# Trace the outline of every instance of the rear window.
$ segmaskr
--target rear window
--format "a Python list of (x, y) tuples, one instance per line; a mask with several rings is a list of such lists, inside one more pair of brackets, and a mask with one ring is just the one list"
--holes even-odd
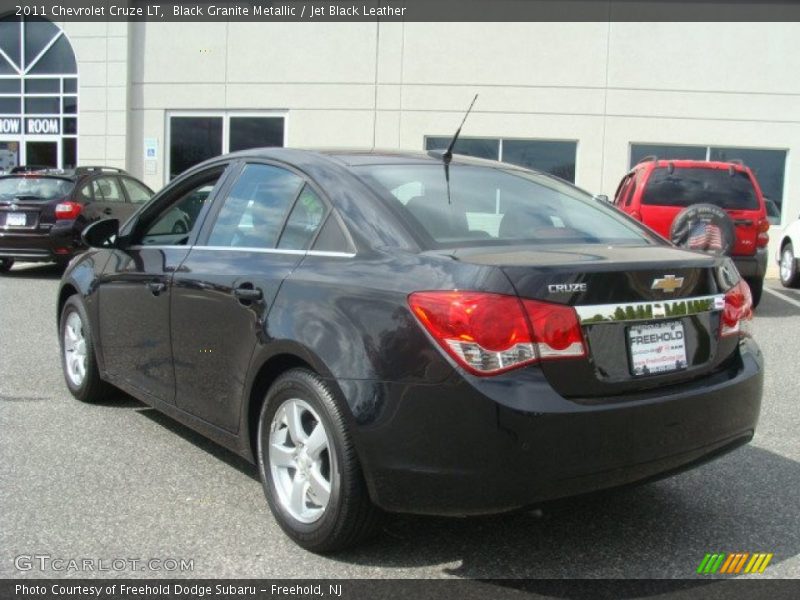
[(659, 167), (653, 171), (644, 191), (642, 199), (642, 204), (680, 207), (684, 207), (700, 203), (709, 203), (727, 210), (759, 210), (759, 205), (755, 190), (747, 172), (724, 169), (692, 168), (674, 168), (671, 173), (667, 167)]
[(68, 180), (42, 177), (9, 177), (0, 179), (0, 200), (40, 200), (45, 201), (61, 198), (69, 194), (74, 187), (74, 183)]
[(437, 246), (510, 244), (519, 243), (622, 243), (637, 244), (653, 240), (642, 229), (622, 216), (611, 206), (555, 178), (525, 171), (488, 167), (452, 165), (450, 169), (450, 201), (448, 197), (444, 166), (435, 164), (419, 165), (374, 165), (358, 167), (354, 169), (373, 189), (395, 206), (413, 228), (424, 230)]

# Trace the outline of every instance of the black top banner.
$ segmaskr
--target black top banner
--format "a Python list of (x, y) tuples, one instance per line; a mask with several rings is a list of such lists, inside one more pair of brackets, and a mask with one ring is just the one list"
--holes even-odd
[(120, 21), (163, 21), (342, 22), (374, 21), (399, 22), (566, 22), (571, 21), (634, 22), (657, 21), (673, 22), (754, 21), (800, 21), (800, 0), (774, 0), (765, 2), (736, 0), (706, 0), (686, 1), (664, 0), (346, 0), (331, 1), (277, 0), (248, 1), (222, 0), (215, 2), (118, 0), (88, 0), (38, 1), (0, 0), (0, 17), (43, 18), (55, 21), (109, 22)]

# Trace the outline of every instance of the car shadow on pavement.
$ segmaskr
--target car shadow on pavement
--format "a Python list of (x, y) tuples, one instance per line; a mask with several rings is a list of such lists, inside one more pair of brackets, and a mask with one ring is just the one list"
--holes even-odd
[(537, 511), (479, 518), (455, 519), (397, 515), (388, 518), (382, 534), (365, 546), (331, 557), (337, 561), (397, 569), (404, 569), (444, 563), (458, 563), (443, 569), (447, 575), (468, 578), (696, 578), (696, 569), (707, 552), (774, 552), (773, 566), (800, 553), (800, 528), (796, 527), (800, 509), (800, 463), (754, 446), (746, 446), (716, 461), (689, 472), (656, 483), (603, 492), (545, 504)]
[(24, 265), (15, 265), (9, 272), (0, 275), (0, 281), (4, 278), (17, 279), (29, 279), (56, 280), (60, 279), (64, 272), (65, 266), (52, 263), (47, 263), (43, 264), (37, 263), (28, 263)]
[(148, 406), (141, 404), (142, 408), (136, 412), (178, 435), (186, 441), (203, 450), (256, 481), (260, 481), (257, 467), (239, 456), (180, 423), (168, 416)]

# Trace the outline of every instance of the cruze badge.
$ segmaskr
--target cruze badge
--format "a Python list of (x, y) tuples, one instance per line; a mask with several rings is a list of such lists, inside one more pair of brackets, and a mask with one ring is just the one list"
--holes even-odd
[(549, 293), (553, 294), (558, 293), (568, 293), (587, 292), (587, 283), (575, 283), (573, 284), (554, 284), (548, 285), (548, 289)]
[(684, 278), (673, 275), (665, 275), (664, 278), (658, 279), (654, 279), (652, 284), (651, 289), (656, 290), (656, 289), (661, 290), (666, 293), (673, 293), (678, 289), (682, 287), (684, 282)]

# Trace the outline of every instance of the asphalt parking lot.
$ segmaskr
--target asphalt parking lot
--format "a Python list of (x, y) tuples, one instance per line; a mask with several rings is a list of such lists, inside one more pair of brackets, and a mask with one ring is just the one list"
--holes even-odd
[(762, 577), (800, 577), (800, 380), (796, 364), (800, 355), (800, 291), (785, 291), (773, 280), (751, 327), (766, 356), (767, 370), (761, 422), (752, 444), (698, 469), (658, 483), (549, 504), (540, 511), (487, 518), (453, 519), (389, 516), (381, 535), (363, 547), (331, 558), (305, 552), (284, 537), (268, 511), (255, 468), (166, 417), (124, 396), (97, 407), (73, 401), (62, 381), (55, 324), (55, 295), (60, 273), (50, 266), (20, 265), (0, 281), (0, 577), (80, 577), (88, 573), (16, 569), (15, 556), (31, 555), (111, 561), (115, 559), (192, 559), (191, 572), (109, 571), (102, 576), (413, 578), (461, 577), (466, 578), (690, 578), (706, 552), (772, 552), (775, 556)]

